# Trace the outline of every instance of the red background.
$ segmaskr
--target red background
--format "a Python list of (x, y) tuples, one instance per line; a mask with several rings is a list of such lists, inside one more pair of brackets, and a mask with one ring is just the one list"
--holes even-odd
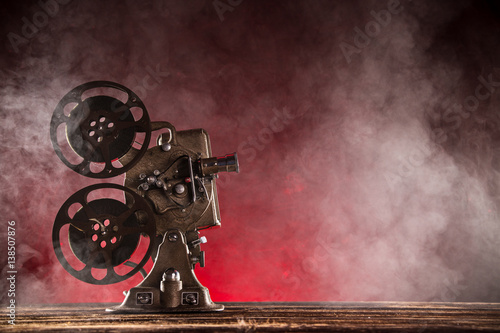
[[(52, 223), (61, 205), (74, 192), (97, 181), (82, 177), (66, 168), (53, 152), (49, 137), (50, 116), (61, 97), (73, 87), (92, 80), (109, 80), (128, 86), (142, 98), (153, 121), (170, 121), (177, 129), (204, 128), (210, 133), (214, 155), (239, 152), (241, 173), (222, 175), (218, 185), (223, 228), (205, 231), (207, 267), (195, 270), (202, 283), (209, 288), (214, 301), (348, 301), (391, 300), (420, 301), (500, 301), (499, 152), (500, 63), (498, 4), (493, 1), (217, 1), (75, 1), (55, 6), (53, 1), (23, 1), (2, 5), (0, 123), (1, 234), (5, 240), (8, 220), (16, 220), (17, 299), (21, 303), (86, 302), (122, 301), (122, 291), (140, 282), (139, 276), (113, 286), (91, 286), (72, 277), (57, 263), (51, 244)], [(1, 255), (2, 275), (6, 276), (6, 255)], [(5, 299), (7, 283), (2, 283), (1, 299)], [(487, 86), (482, 78), (496, 83)], [(122, 178), (105, 180), (120, 183)]]

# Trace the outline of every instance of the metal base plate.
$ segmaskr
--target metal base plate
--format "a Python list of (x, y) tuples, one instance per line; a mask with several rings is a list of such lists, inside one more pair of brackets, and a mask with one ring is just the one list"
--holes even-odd
[(181, 306), (170, 308), (163, 307), (161, 308), (143, 308), (129, 307), (122, 305), (106, 309), (106, 312), (121, 313), (126, 314), (149, 313), (181, 313), (204, 312), (211, 312), (220, 311), (224, 310), (224, 305), (215, 303), (210, 306), (199, 307), (185, 306)]

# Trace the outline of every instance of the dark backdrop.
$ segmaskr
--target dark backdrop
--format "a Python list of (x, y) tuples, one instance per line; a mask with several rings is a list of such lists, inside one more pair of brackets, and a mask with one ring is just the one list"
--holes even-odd
[[(51, 245), (52, 223), (62, 203), (74, 192), (97, 181), (83, 177), (66, 168), (53, 152), (49, 137), (49, 121), (55, 106), (68, 90), (90, 80), (111, 80), (129, 87), (142, 98), (153, 121), (170, 121), (178, 130), (203, 127), (210, 133), (214, 155), (239, 152), (241, 174), (223, 174), (218, 184), (223, 228), (204, 231), (208, 267), (196, 271), (215, 301), (500, 301), (500, 57), (499, 1), (260, 1), (242, 0), (174, 1), (69, 1), (42, 0), (2, 2), (0, 78), (1, 191), (0, 204), (2, 243), (7, 236), (7, 221), (16, 220), (16, 298), (19, 303), (121, 301), (121, 291), (138, 284), (138, 277), (110, 287), (91, 286), (73, 278), (58, 264)], [(2, 298), (6, 299), (7, 254), (2, 248)], [(122, 177), (105, 181), (122, 182)]]

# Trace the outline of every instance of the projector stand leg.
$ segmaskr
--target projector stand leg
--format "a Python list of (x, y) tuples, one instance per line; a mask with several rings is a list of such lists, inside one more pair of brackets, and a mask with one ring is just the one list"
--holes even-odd
[(207, 288), (201, 285), (194, 273), (185, 236), (180, 230), (170, 230), (165, 235), (162, 243), (159, 247), (157, 257), (153, 268), (146, 278), (140, 284), (128, 291), (125, 299), (121, 305), (107, 310), (111, 311), (137, 313), (144, 312), (195, 312), (220, 311), (224, 309), (223, 305), (213, 303)]

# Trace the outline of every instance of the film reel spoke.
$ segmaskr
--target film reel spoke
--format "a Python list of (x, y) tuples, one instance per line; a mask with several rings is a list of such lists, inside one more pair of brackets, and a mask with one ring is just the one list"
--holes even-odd
[(87, 223), (93, 219), (95, 219), (97, 218), (97, 214), (87, 202), (83, 202), (82, 205), (82, 209), (85, 214), (85, 216), (87, 219)]
[[(108, 280), (112, 280), (112, 276), (117, 276), (117, 274), (115, 274), (114, 267), (112, 263), (112, 254), (109, 249), (100, 249), (101, 254), (104, 258), (106, 274), (102, 280), (103, 281), (108, 282)], [(110, 283), (114, 283), (114, 281), (109, 281)], [(111, 274), (109, 273), (112, 272)]]
[(104, 142), (104, 143), (100, 145), (99, 149), (103, 158), (105, 165), (105, 169), (103, 169), (109, 171), (107, 172), (112, 172), (113, 169), (115, 169), (113, 165), (112, 164), (112, 158), (110, 154), (110, 148), (108, 142)]
[(138, 123), (136, 122), (132, 122), (128, 121), (130, 122), (121, 122), (115, 125), (117, 129), (119, 129), (121, 130), (133, 128), (134, 130), (137, 127)]
[(89, 220), (73, 219), (70, 221), (68, 221), (68, 223), (79, 231), (86, 233), (90, 232), (91, 230), (91, 225), (89, 222)]
[[(112, 254), (109, 250), (101, 249), (96, 247), (86, 262), (84, 268), (79, 271), (75, 271), (76, 277), (83, 281), (88, 282), (94, 284), (110, 284), (115, 283), (121, 281), (121, 276), (116, 273), (113, 266), (112, 261)], [(104, 276), (100, 278), (96, 278), (93, 273), (93, 269), (97, 268), (98, 266), (101, 271), (104, 270), (106, 272)], [(102, 260), (105, 266), (104, 268), (99, 267)]]
[(82, 102), (82, 95), (85, 90), (83, 89), (84, 85), (80, 85), (80, 86), (76, 88), (69, 92), (62, 98), (61, 103), (65, 106), (68, 104), (74, 103), (78, 103)]
[(129, 235), (132, 234), (142, 233), (144, 232), (144, 228), (142, 227), (124, 227), (120, 228), (120, 235), (123, 236)]
[(95, 280), (95, 279), (92, 275), (92, 268), (91, 264), (87, 264), (82, 270), (78, 271), (76, 271), (76, 274), (72, 276), (74, 276), (80, 280), (87, 282)]
[(118, 282), (123, 280), (127, 278), (129, 276), (123, 276), (118, 274), (115, 270), (115, 266), (112, 265), (112, 259), (110, 255), (108, 254), (106, 259), (108, 260), (109, 258), (109, 265), (106, 265), (106, 273), (103, 279), (101, 280), (100, 281), (106, 284), (110, 284)]
[(54, 114), (54, 115), (51, 122), (51, 127), (55, 127), (56, 128), (62, 124), (70, 121), (69, 117), (63, 114), (62, 110), (60, 111)]
[(135, 210), (133, 206), (131, 208), (123, 213), (117, 217), (116, 218), (116, 224), (120, 226), (123, 226), (125, 221), (127, 221), (131, 216), (131, 215), (135, 213)]
[(118, 116), (116, 117), (121, 120), (125, 120), (130, 112), (130, 108), (136, 106), (134, 105), (130, 105), (129, 103), (123, 104), (121, 102), (119, 106), (114, 105), (113, 108), (113, 113)]
[(121, 276), (116, 273), (113, 266), (109, 266), (106, 270), (106, 274), (104, 278), (103, 277), (103, 281), (110, 284), (120, 280)]
[[(92, 275), (92, 263), (95, 259), (97, 257), (97, 253), (93, 253), (92, 255), (86, 263), (84, 263), (85, 265), (82, 269), (78, 270), (73, 267), (63, 258), (65, 262), (61, 261), (62, 265), (68, 273), (82, 281), (88, 282), (91, 283), (90, 281), (95, 280), (93, 276)], [(56, 250), (56, 254), (57, 256), (57, 252)], [(59, 260), (59, 255), (58, 258)]]
[(123, 121), (116, 124), (117, 129), (121, 129), (120, 130), (133, 128), (137, 130), (138, 129), (142, 129), (140, 130), (144, 131), (148, 128), (147, 127), (148, 122), (145, 120), (141, 120), (133, 122), (129, 121), (127, 122), (123, 122)]
[(90, 171), (90, 162), (88, 159), (84, 159), (80, 164), (76, 165), (73, 166), (72, 169), (82, 175), (87, 175)]
[(84, 262), (85, 266), (80, 272), (86, 276), (92, 276), (92, 268), (95, 267), (94, 263), (95, 263), (99, 255), (99, 252), (94, 250), (93, 252), (92, 250), (90, 257), (86, 260), (88, 261)]

